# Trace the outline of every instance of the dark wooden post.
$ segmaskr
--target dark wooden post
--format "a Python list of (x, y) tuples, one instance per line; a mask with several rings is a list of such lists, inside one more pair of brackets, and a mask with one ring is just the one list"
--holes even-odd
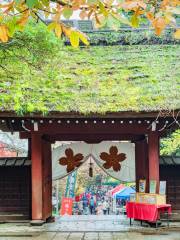
[(41, 135), (40, 135), (36, 133), (32, 133), (31, 138), (31, 148), (32, 170), (32, 224), (39, 224), (44, 222), (47, 218), (51, 217), (52, 213), (52, 171), (51, 148), (51, 143), (46, 141), (42, 139)]
[(47, 141), (43, 140), (43, 195), (44, 199), (43, 204), (43, 217), (45, 220), (51, 217), (52, 215), (52, 165), (51, 148), (51, 143)]
[(31, 138), (28, 138), (28, 159), (31, 159)]
[(149, 169), (149, 181), (152, 180), (156, 180), (157, 182), (157, 187), (156, 191), (158, 194), (159, 188), (159, 136), (158, 132), (152, 132), (148, 134), (148, 151)]
[(32, 223), (37, 221), (41, 222), (43, 219), (43, 165), (42, 146), (42, 140), (41, 135), (40, 135), (33, 133), (31, 135), (31, 152), (32, 168), (31, 167), (32, 182)]
[(136, 190), (138, 193), (139, 189), (139, 180), (142, 179), (146, 179), (148, 182), (148, 152), (147, 154), (148, 149), (147, 144), (147, 140), (145, 139), (141, 141), (137, 141), (135, 144), (135, 159), (136, 167), (135, 165), (136, 173)]

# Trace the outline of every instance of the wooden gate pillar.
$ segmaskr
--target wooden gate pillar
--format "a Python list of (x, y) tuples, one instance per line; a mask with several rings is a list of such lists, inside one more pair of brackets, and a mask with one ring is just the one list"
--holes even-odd
[(43, 219), (46, 220), (52, 217), (52, 166), (51, 147), (51, 143), (47, 141), (43, 140), (43, 178), (43, 215)]
[(148, 152), (149, 170), (149, 181), (152, 180), (156, 180), (157, 182), (157, 187), (156, 192), (160, 191), (159, 190), (159, 136), (158, 132), (152, 132), (148, 134)]
[(41, 223), (42, 223), (52, 216), (52, 172), (51, 149), (51, 143), (46, 141), (42, 139), (41, 135), (36, 134), (32, 132), (31, 141), (31, 148), (32, 170), (32, 174), (31, 172), (32, 178), (32, 224)]
[(31, 169), (32, 183), (32, 220), (38, 220), (42, 221), (43, 219), (43, 165), (42, 146), (42, 140), (41, 135), (40, 135), (33, 133), (32, 132), (31, 139), (31, 155), (32, 165)]
[(139, 189), (139, 181), (140, 179), (144, 179), (148, 180), (148, 152), (147, 141), (145, 138), (144, 140), (136, 142), (135, 145), (135, 161), (136, 179), (136, 190), (138, 193)]

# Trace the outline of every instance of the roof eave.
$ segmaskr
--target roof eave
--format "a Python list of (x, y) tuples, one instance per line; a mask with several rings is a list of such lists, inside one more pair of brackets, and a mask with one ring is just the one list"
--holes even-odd
[(176, 109), (178, 110), (174, 110), (148, 111), (149, 112), (143, 111), (138, 112), (134, 111), (128, 111), (116, 112), (96, 113), (91, 113), (85, 114), (77, 112), (65, 112), (51, 111), (44, 115), (44, 114), (40, 112), (28, 113), (22, 115), (18, 115), (16, 112), (12, 111), (0, 111), (0, 118), (22, 118), (20, 119), (27, 118), (76, 118), (126, 118), (155, 118), (159, 116), (160, 117), (170, 117), (177, 116), (177, 115), (180, 111), (180, 109)]

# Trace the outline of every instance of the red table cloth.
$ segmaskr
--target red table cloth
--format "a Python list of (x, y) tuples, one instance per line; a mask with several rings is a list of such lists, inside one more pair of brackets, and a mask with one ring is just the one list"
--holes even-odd
[(128, 202), (127, 201), (126, 207), (127, 217), (139, 220), (145, 220), (151, 222), (156, 222), (160, 217), (160, 213), (167, 212), (169, 215), (171, 212), (171, 205), (169, 204), (159, 205), (142, 203)]

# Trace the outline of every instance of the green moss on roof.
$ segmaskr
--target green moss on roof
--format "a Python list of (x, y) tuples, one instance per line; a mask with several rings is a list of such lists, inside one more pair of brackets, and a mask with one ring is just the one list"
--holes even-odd
[[(35, 112), (40, 111), (44, 113), (50, 111), (69, 112), (74, 111), (87, 114), (91, 112), (96, 113), (131, 111), (153, 111), (161, 109), (180, 109), (180, 45), (139, 45), (137, 46), (109, 46), (89, 47), (76, 50), (69, 47), (61, 47), (56, 55), (47, 58), (45, 64), (37, 68), (33, 68), (25, 63), (22, 65), (14, 62), (14, 67), (21, 72), (20, 76), (12, 78), (1, 77), (0, 86), (0, 111), (6, 111), (14, 110), (19, 113)], [(13, 66), (9, 66), (10, 70)]]

